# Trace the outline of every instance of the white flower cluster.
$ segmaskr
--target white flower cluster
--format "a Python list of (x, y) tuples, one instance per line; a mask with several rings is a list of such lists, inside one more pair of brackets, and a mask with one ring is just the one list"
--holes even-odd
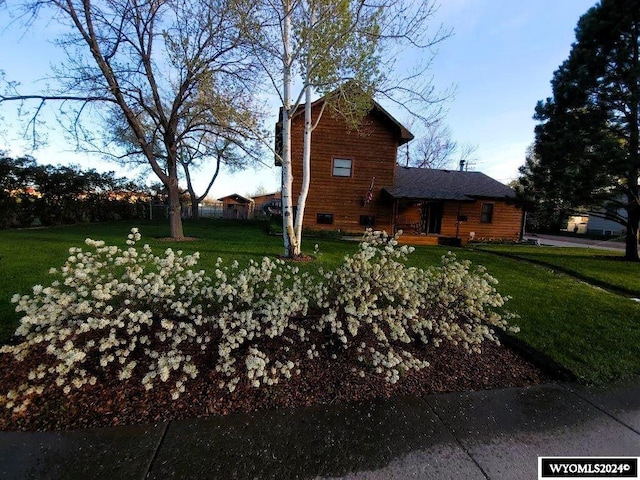
[(171, 395), (176, 400), (185, 390), (187, 382), (199, 374), (197, 366), (213, 360), (216, 371), (222, 376), (219, 386), (232, 392), (242, 380), (255, 387), (273, 385), (301, 372), (301, 363), (292, 356), (292, 351), (306, 351), (309, 361), (326, 354), (333, 358), (346, 353), (359, 361), (356, 375), (382, 375), (388, 382), (396, 383), (406, 370), (426, 368), (429, 362), (416, 358), (406, 347), (445, 339), (477, 352), (483, 339), (496, 340), (493, 328), (507, 329), (507, 315), (498, 313), (506, 300), (495, 291), (496, 281), (481, 268), (471, 271), (469, 262), (458, 262), (453, 255), (444, 256), (442, 265), (424, 270), (404, 264), (413, 247), (398, 246), (396, 238), (380, 232), (367, 231), (358, 251), (333, 271), (313, 275), (283, 261), (265, 258), (241, 268), (237, 262), (225, 267), (219, 258), (211, 277), (202, 270), (194, 272), (199, 256), (166, 249), (163, 256), (155, 256), (149, 246), (136, 247), (141, 237), (137, 229), (130, 230), (126, 250), (87, 238), (88, 251), (73, 247), (63, 268), (50, 271), (59, 278), (47, 287), (36, 285), (31, 296), (13, 296), (17, 311), (24, 313), (16, 333), (23, 341), (0, 348), (0, 353), (13, 355), (21, 361), (35, 348), (44, 349), (51, 359), (30, 372), (28, 382), (0, 396), (0, 404), (20, 413), (47, 387), (54, 385), (68, 392), (107, 377), (122, 381), (138, 377), (147, 390), (160, 382), (172, 382)]
[(325, 304), (327, 311), (321, 318), (318, 327), (332, 338), (331, 342), (345, 349), (356, 349), (358, 359), (366, 369), (385, 375), (388, 381), (395, 383), (406, 370), (426, 368), (428, 362), (417, 359), (405, 348), (418, 342), (425, 344), (432, 342), (437, 346), (443, 339), (462, 344), (465, 349), (480, 352), (480, 345), (485, 338), (497, 342), (493, 328), (508, 329), (507, 319), (514, 317), (507, 312), (500, 314), (496, 309), (503, 306), (506, 299), (495, 290), (496, 281), (480, 266), (473, 272), (469, 261), (458, 262), (453, 254), (444, 255), (440, 266), (423, 269), (406, 266), (407, 257), (414, 249), (408, 246), (398, 246), (398, 236), (390, 237), (384, 232), (368, 231), (357, 253), (345, 259), (342, 265), (325, 276), (329, 289)]
[[(37, 388), (54, 384), (68, 393), (74, 388), (96, 383), (98, 378), (109, 375), (122, 380), (130, 378), (136, 369), (146, 369), (142, 381), (146, 388), (152, 388), (155, 380), (168, 381), (170, 376), (178, 377), (172, 393), (184, 391), (184, 380), (197, 376), (197, 369), (190, 356), (183, 353), (182, 344), (194, 342), (198, 325), (203, 325), (202, 304), (206, 297), (201, 293), (210, 285), (202, 270), (195, 273), (189, 269), (198, 263), (198, 255), (183, 255), (168, 248), (163, 257), (155, 257), (147, 244), (140, 251), (134, 247), (141, 237), (137, 229), (131, 229), (125, 250), (89, 239), (84, 242), (91, 250), (71, 248), (66, 262), (60, 270), (52, 269), (51, 274), (61, 276), (48, 287), (34, 286), (32, 296), (13, 296), (17, 312), (24, 313), (15, 335), (23, 338), (21, 343), (0, 348), (0, 353), (10, 353), (22, 361), (33, 348), (42, 347), (50, 357), (48, 364), (39, 365), (29, 375), (29, 379)], [(0, 397), (0, 402), (19, 411), (34, 392), (29, 384)], [(23, 398), (22, 402), (8, 401), (19, 397)]]

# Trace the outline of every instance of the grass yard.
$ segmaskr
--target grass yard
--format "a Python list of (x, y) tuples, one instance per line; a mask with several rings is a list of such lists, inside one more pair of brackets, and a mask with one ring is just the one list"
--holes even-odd
[[(33, 286), (39, 284), (45, 286), (50, 283), (48, 272), (50, 268), (60, 266), (66, 261), (69, 247), (85, 247), (84, 239), (104, 240), (108, 244), (124, 247), (127, 235), (133, 226), (139, 227), (143, 237), (141, 243), (148, 243), (157, 254), (169, 248), (187, 253), (200, 252), (201, 256), (199, 264), (203, 270), (212, 271), (218, 256), (227, 262), (236, 260), (243, 265), (251, 259), (258, 260), (265, 256), (275, 256), (283, 253), (281, 237), (267, 234), (267, 225), (260, 222), (209, 220), (204, 219), (196, 222), (185, 221), (185, 235), (195, 237), (194, 241), (182, 242), (177, 244), (163, 239), (169, 234), (167, 222), (163, 220), (149, 221), (139, 221), (134, 224), (123, 222), (18, 230), (0, 230), (0, 340), (0, 344), (5, 343), (16, 329), (18, 317), (10, 300), (14, 293), (29, 294)], [(312, 267), (303, 264), (300, 268), (314, 268), (319, 265), (329, 268), (337, 265), (345, 254), (356, 251), (356, 242), (345, 242), (329, 239), (310, 238), (304, 238), (306, 251), (313, 251), (314, 244), (319, 243), (322, 253)]]
[[(561, 272), (556, 268), (531, 263), (517, 258), (529, 247), (513, 246), (492, 246), (486, 248), (491, 252), (499, 251), (510, 256), (501, 256), (475, 249), (454, 249), (458, 256), (483, 266), (500, 281), (498, 291), (511, 297), (507, 307), (521, 317), (516, 323), (521, 327), (518, 337), (569, 369), (583, 382), (589, 384), (601, 384), (640, 374), (640, 304), (628, 298), (609, 292)], [(640, 289), (640, 265), (623, 263), (614, 257), (605, 257), (609, 252), (569, 248), (531, 247), (538, 257), (560, 264), (571, 265), (576, 272), (592, 271), (596, 264), (600, 270), (596, 277), (602, 284), (611, 279), (610, 289), (622, 283)], [(440, 248), (418, 247), (413, 256), (417, 265), (435, 262), (442, 252)]]
[(607, 251), (590, 248), (559, 248), (540, 246), (520, 246), (488, 245), (477, 248), (482, 250), (512, 257), (519, 258), (547, 266), (580, 278), (592, 284), (596, 285), (625, 294), (640, 297), (640, 263), (622, 262), (622, 252)]
[[(451, 249), (460, 257), (485, 266), (490, 273), (500, 281), (499, 291), (512, 297), (508, 307), (522, 318), (515, 322), (521, 327), (520, 338), (574, 372), (582, 382), (601, 384), (640, 373), (640, 304), (622, 296), (607, 292), (560, 272), (560, 268), (612, 288), (640, 292), (640, 265), (631, 265), (592, 250), (490, 246), (487, 251), (467, 249)], [(70, 246), (83, 246), (84, 239), (88, 237), (123, 246), (131, 223), (115, 223), (0, 232), (0, 324), (0, 342), (6, 342), (17, 325), (17, 317), (9, 300), (14, 293), (28, 294), (34, 284), (49, 284), (47, 271), (63, 264)], [(210, 272), (218, 256), (228, 261), (235, 259), (242, 263), (282, 253), (281, 238), (268, 235), (266, 225), (260, 223), (202, 220), (197, 222), (185, 222), (185, 232), (197, 240), (175, 244), (161, 239), (168, 234), (167, 222), (137, 222), (144, 239), (158, 253), (169, 247), (187, 252), (199, 251), (201, 255), (200, 267)], [(312, 252), (314, 244), (318, 244), (320, 253), (316, 261), (301, 265), (302, 269), (330, 268), (338, 265), (345, 254), (355, 252), (357, 245), (353, 242), (306, 237), (304, 247), (305, 252)], [(409, 260), (414, 266), (425, 266), (439, 262), (441, 256), (449, 249), (438, 247), (418, 247)], [(523, 259), (546, 263), (554, 267), (533, 264)], [(512, 257), (498, 256), (494, 253), (508, 254)]]

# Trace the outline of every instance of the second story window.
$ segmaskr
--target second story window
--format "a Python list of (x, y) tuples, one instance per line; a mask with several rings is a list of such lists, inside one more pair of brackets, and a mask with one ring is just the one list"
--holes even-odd
[(352, 177), (352, 160), (350, 159), (338, 158), (334, 158), (333, 161), (332, 174), (336, 177)]

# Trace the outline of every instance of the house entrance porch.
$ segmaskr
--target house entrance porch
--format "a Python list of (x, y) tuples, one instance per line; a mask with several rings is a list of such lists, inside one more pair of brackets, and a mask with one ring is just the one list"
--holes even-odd
[(439, 201), (411, 200), (396, 200), (394, 206), (394, 233), (400, 230), (409, 235), (433, 235), (437, 236), (441, 233), (443, 213), (443, 202)]
[(440, 200), (410, 199), (394, 199), (393, 218), (393, 232), (397, 233), (401, 229), (403, 233), (399, 240), (400, 244), (421, 245), (446, 245), (455, 246), (463, 244), (459, 238), (442, 235), (442, 230), (445, 202)]

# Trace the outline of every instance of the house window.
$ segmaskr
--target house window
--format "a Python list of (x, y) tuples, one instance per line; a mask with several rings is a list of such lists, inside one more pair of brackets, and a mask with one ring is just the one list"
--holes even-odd
[(317, 216), (317, 224), (329, 224), (329, 225), (333, 224), (333, 214), (323, 213), (318, 213)]
[(352, 160), (350, 159), (338, 158), (334, 158), (333, 161), (333, 171), (332, 169), (333, 176), (340, 177), (352, 177)]
[(372, 227), (375, 226), (376, 217), (375, 216), (367, 215), (360, 215), (360, 219), (359, 224), (362, 226)]
[(480, 222), (483, 223), (492, 223), (493, 213), (494, 204), (492, 203), (482, 203), (482, 208)]

